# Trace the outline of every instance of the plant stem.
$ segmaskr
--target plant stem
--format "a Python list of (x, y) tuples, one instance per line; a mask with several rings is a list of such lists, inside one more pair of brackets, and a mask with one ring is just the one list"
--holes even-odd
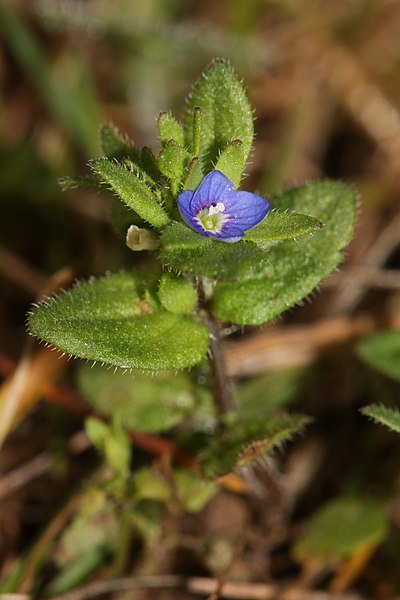
[(198, 286), (199, 303), (205, 314), (205, 324), (208, 330), (210, 339), (210, 345), (209, 362), (211, 371), (212, 379), (213, 396), (217, 412), (220, 418), (230, 411), (234, 408), (232, 397), (232, 386), (230, 380), (226, 377), (225, 367), (221, 344), (220, 329), (218, 322), (211, 311), (204, 290), (203, 283), (201, 280)]
[(232, 392), (232, 385), (226, 375), (223, 357), (219, 327), (214, 317), (209, 313), (207, 313), (206, 322), (210, 337), (210, 356), (209, 361), (212, 374), (212, 380), (215, 404), (220, 418), (228, 412), (233, 409)]
[(126, 506), (127, 501), (128, 501), (125, 493), (125, 498), (123, 499), (124, 505), (120, 514), (118, 528), (118, 537), (117, 546), (114, 558), (114, 570), (115, 574), (120, 575), (124, 573), (129, 559), (129, 551), (133, 535), (132, 526), (130, 520), (131, 509)]

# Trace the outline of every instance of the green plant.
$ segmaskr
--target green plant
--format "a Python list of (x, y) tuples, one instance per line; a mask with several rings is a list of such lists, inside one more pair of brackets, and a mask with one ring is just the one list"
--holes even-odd
[[(162, 113), (158, 120), (161, 148), (157, 156), (148, 148), (139, 149), (109, 123), (100, 130), (104, 157), (91, 162), (92, 176), (64, 179), (64, 187), (84, 185), (111, 192), (130, 209), (132, 217), (126, 240), (131, 250), (147, 252), (152, 266), (109, 275), (76, 286), (37, 305), (28, 316), (30, 333), (70, 355), (130, 370), (159, 373), (146, 387), (138, 376), (137, 390), (146, 390), (149, 412), (142, 420), (139, 416), (142, 404), (128, 394), (125, 407), (112, 401), (114, 391), (136, 385), (129, 375), (95, 372), (82, 378), (87, 397), (106, 414), (137, 430), (162, 430), (189, 418), (200, 437), (196, 448), (204, 475), (214, 477), (250, 465), (304, 427), (307, 417), (286, 414), (245, 418), (235, 411), (222, 365), (220, 322), (229, 322), (238, 325), (261, 325), (304, 299), (342, 260), (342, 253), (352, 236), (355, 214), (354, 190), (336, 181), (316, 181), (282, 193), (268, 201), (252, 193), (238, 190), (253, 142), (253, 114), (244, 89), (230, 65), (225, 60), (215, 60), (204, 72), (190, 93), (183, 125), (169, 113)], [(191, 367), (203, 373), (209, 385), (200, 393), (186, 369)], [(158, 401), (160, 415), (169, 401), (168, 419), (156, 419)], [(183, 371), (174, 388), (168, 371)], [(202, 430), (200, 412), (209, 419), (207, 431)], [(173, 398), (186, 393), (186, 408)], [(215, 411), (210, 411), (210, 388)], [(221, 447), (225, 447), (224, 460), (219, 457)], [(173, 390), (163, 398), (162, 390)], [(209, 368), (204, 362), (209, 352)], [(215, 433), (219, 432), (217, 448)]]

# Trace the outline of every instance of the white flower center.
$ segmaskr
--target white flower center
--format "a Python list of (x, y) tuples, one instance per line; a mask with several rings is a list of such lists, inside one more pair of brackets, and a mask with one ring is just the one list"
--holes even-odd
[(197, 213), (196, 218), (198, 222), (203, 228), (205, 231), (209, 231), (214, 233), (218, 233), (221, 231), (224, 224), (228, 219), (228, 215), (224, 214), (225, 206), (222, 202), (218, 202), (215, 206), (213, 203), (210, 207), (203, 209)]

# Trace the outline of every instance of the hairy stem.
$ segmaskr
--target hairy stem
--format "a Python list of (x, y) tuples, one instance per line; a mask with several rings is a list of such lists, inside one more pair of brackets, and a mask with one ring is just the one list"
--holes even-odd
[(232, 386), (230, 381), (226, 375), (221, 343), (220, 328), (218, 323), (211, 311), (204, 290), (203, 282), (201, 280), (198, 287), (199, 303), (201, 308), (204, 312), (205, 318), (205, 324), (208, 330), (210, 339), (210, 348), (209, 361), (212, 378), (213, 395), (216, 409), (219, 417), (222, 417), (234, 407), (232, 396)]

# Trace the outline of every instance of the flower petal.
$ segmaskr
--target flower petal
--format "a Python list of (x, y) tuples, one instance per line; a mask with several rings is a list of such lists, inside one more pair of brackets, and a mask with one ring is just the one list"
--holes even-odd
[(215, 237), (221, 241), (231, 243), (239, 241), (244, 237), (244, 231), (239, 227), (228, 223), (224, 225), (222, 231), (218, 234), (216, 234), (212, 237)]
[(186, 220), (192, 214), (190, 210), (190, 204), (194, 194), (193, 190), (186, 190), (179, 194), (177, 201), (179, 210), (182, 216)]
[(260, 223), (267, 215), (270, 209), (270, 203), (265, 198), (249, 192), (243, 191), (235, 193), (235, 200), (230, 205), (228, 209), (232, 216), (234, 224), (238, 226), (245, 231), (254, 227)]
[(198, 233), (203, 235), (207, 235), (204, 230), (204, 229), (198, 222), (191, 210), (190, 205), (195, 192), (191, 190), (187, 190), (178, 195), (177, 201), (178, 207), (183, 219), (188, 225)]
[(221, 202), (226, 205), (230, 202), (236, 192), (232, 183), (228, 178), (219, 171), (215, 170), (209, 173), (203, 180), (195, 192), (190, 205), (190, 209), (193, 214), (197, 214), (201, 210), (219, 202)]

